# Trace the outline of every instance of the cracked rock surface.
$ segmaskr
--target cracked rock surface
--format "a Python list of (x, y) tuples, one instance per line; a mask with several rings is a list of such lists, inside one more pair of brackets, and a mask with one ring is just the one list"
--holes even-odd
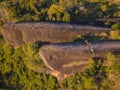
[[(103, 60), (107, 58), (106, 55), (110, 52), (114, 53), (114, 51), (120, 51), (120, 41), (99, 41), (101, 42), (97, 42), (91, 43), (91, 46), (87, 45), (86, 43), (80, 42), (65, 43), (57, 44), (46, 45), (40, 48), (39, 53), (42, 59), (46, 65), (51, 71), (50, 73), (56, 77), (59, 79), (57, 80), (63, 80), (61, 79), (65, 78), (73, 73), (84, 70), (84, 69), (88, 67), (86, 66), (92, 63), (89, 59), (91, 58), (95, 60), (101, 59)], [(91, 50), (92, 48), (92, 52)]]
[(109, 28), (105, 28), (89, 26), (84, 26), (76, 25), (61, 23), (57, 23), (41, 22), (28, 22), (26, 23), (14, 23), (6, 24), (4, 25), (2, 30), (3, 36), (4, 36), (6, 41), (7, 41), (7, 43), (15, 47), (16, 48), (22, 46), (23, 44), (31, 42), (32, 43), (39, 41), (44, 42), (58, 43), (65, 40), (66, 41), (70, 42), (75, 40), (76, 39), (78, 35), (85, 35), (90, 34), (88, 35), (99, 34), (104, 32), (106, 33), (110, 32), (111, 29)]

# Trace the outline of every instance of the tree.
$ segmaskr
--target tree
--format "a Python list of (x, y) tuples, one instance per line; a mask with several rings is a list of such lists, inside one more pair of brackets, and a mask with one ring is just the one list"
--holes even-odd
[(49, 10), (48, 11), (48, 19), (53, 21), (57, 21), (70, 22), (70, 14), (66, 11), (65, 7), (58, 5), (52, 4), (54, 5), (51, 5)]

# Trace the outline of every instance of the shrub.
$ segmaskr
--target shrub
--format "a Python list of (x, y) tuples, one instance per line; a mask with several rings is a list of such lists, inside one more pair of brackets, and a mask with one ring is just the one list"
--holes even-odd
[(116, 39), (120, 40), (120, 23), (116, 23), (111, 26), (112, 30), (110, 33), (110, 35), (109, 35), (111, 39)]
[[(38, 53), (38, 49), (36, 45), (34, 44), (29, 44), (15, 50), (14, 49), (13, 47), (9, 46), (5, 43), (4, 38), (0, 38), (0, 88), (6, 90), (44, 90), (48, 89), (50, 90), (54, 90), (58, 89), (56, 81), (57, 82), (55, 78), (49, 75), (45, 74), (45, 72), (43, 71), (40, 70), (43, 69), (44, 69), (44, 65), (42, 61), (39, 57)], [(40, 68), (39, 70), (37, 69)]]
[(112, 30), (110, 33), (110, 38), (112, 39), (116, 39), (120, 40), (120, 30)]

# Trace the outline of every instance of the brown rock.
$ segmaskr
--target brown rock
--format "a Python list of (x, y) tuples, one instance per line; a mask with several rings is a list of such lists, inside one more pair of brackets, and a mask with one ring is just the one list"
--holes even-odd
[(101, 59), (105, 59), (107, 54), (110, 52), (119, 51), (120, 51), (120, 41), (103, 41), (99, 42), (91, 44), (87, 44), (80, 42), (67, 43), (57, 44), (46, 45), (41, 48), (40, 49), (39, 53), (42, 59), (46, 65), (51, 71), (50, 73), (56, 77), (61, 81), (63, 79), (67, 77), (73, 73), (84, 70), (86, 67), (87, 69), (87, 65), (92, 63), (90, 59), (91, 58), (93, 58), (95, 60)]
[(16, 48), (26, 43), (33, 42), (41, 41), (44, 42), (50, 42), (54, 43), (59, 42), (65, 40), (69, 42), (70, 41), (74, 41), (79, 34), (84, 35), (88, 34), (90, 35), (95, 34), (99, 34), (103, 32), (109, 33), (108, 32), (111, 30), (108, 28), (104, 28), (88, 26), (81, 26), (68, 24), (62, 23), (58, 23), (54, 24), (56, 23), (39, 22), (29, 22), (27, 23), (16, 23), (6, 24), (4, 25), (2, 30), (3, 36), (4, 36), (6, 41), (7, 41), (7, 43), (15, 47)]

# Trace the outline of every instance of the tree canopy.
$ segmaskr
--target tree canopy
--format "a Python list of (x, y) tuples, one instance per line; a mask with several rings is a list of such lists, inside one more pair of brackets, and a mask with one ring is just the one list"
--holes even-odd
[[(120, 52), (114, 53), (108, 53), (107, 58), (105, 61), (101, 60), (101, 59), (97, 61), (91, 59), (89, 59), (95, 62), (82, 72), (79, 72), (75, 73), (61, 83), (58, 83), (58, 82), (55, 77), (47, 73), (47, 70), (43, 62), (38, 55), (39, 47), (41, 47), (36, 44), (31, 44), (25, 45), (15, 50), (12, 46), (7, 45), (1, 32), (1, 28), (3, 24), (13, 22), (17, 22), (38, 21), (50, 21), (65, 22), (69, 23), (70, 22), (74, 22), (78, 21), (82, 19), (87, 20), (85, 19), (112, 18), (120, 18), (120, 1), (118, 0), (0, 0), (0, 90), (58, 90), (62, 89), (75, 90), (116, 90), (120, 89)], [(101, 35), (97, 36), (87, 37), (79, 35), (77, 39), (89, 41), (89, 39), (96, 40), (102, 39), (103, 40), (105, 39), (120, 40), (120, 22), (116, 22), (118, 23), (114, 23), (110, 24), (111, 29), (112, 28), (111, 32), (107, 35), (106, 33), (102, 33)], [(109, 25), (109, 21), (105, 23), (105, 24)], [(64, 42), (66, 42), (65, 39)]]
[(118, 3), (114, 3), (118, 1), (113, 1), (101, 0), (68, 0), (70, 1), (66, 0), (25, 0), (27, 1), (21, 0), (1, 0), (0, 3), (0, 12), (1, 22), (5, 22), (3, 23), (9, 22), (13, 22), (30, 21), (43, 21), (47, 20), (52, 21), (71, 22), (76, 21), (81, 19), (102, 18), (107, 18), (120, 17), (120, 6), (119, 1)]

